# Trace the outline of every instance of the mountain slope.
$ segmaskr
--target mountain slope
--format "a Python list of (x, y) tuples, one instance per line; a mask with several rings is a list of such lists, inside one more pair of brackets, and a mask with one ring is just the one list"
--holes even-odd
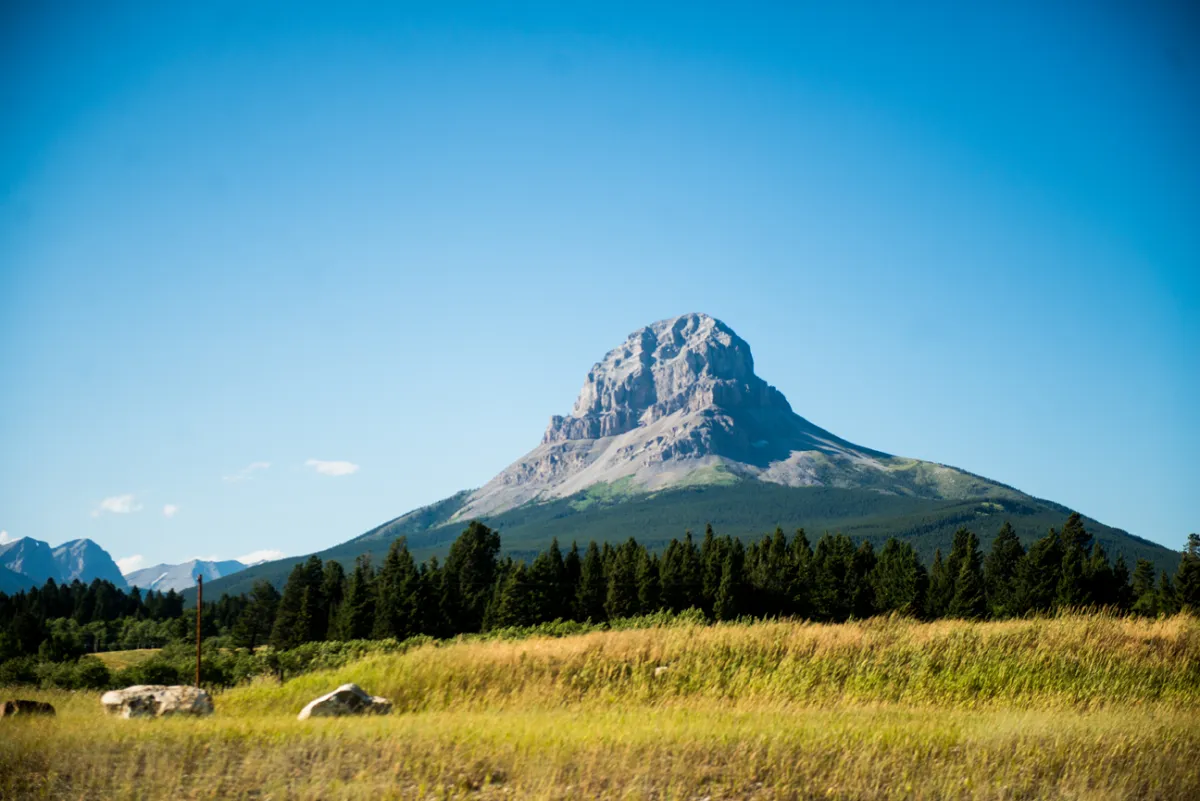
[(234, 574), (246, 569), (247, 565), (235, 560), (214, 561), (193, 559), (180, 564), (160, 564), (128, 573), (124, 578), (130, 586), (136, 586), (142, 589), (166, 592), (172, 589), (180, 591), (196, 585), (195, 577), (198, 573), (203, 575), (206, 582)]
[(29, 589), (36, 586), (33, 580), (4, 566), (0, 566), (0, 593), (11, 595), (21, 591)]
[(0, 565), (26, 577), (39, 587), (51, 578), (60, 581), (59, 568), (51, 548), (47, 543), (28, 537), (24, 537), (0, 546)]
[[(641, 328), (592, 367), (570, 415), (552, 417), (539, 445), (477, 490), (465, 491), (407, 514), (319, 554), (349, 565), (361, 553), (381, 559), (392, 539), (404, 535), (417, 559), (443, 553), (469, 520), (480, 518), (501, 531), (504, 550), (522, 557), (544, 548), (553, 536), (561, 542), (622, 541), (631, 536), (653, 547), (711, 522), (720, 533), (752, 538), (776, 527), (806, 527), (814, 538), (829, 529), (882, 544), (890, 535), (908, 539), (928, 561), (937, 547), (947, 551), (955, 528), (969, 525), (987, 546), (1004, 519), (1010, 521), (1026, 544), (1063, 523), (1070, 510), (989, 479), (949, 466), (891, 455), (845, 441), (796, 414), (781, 393), (756, 375), (749, 346), (722, 322), (703, 314), (688, 314)], [(1088, 519), (1088, 530), (1115, 556), (1150, 559), (1157, 567), (1173, 570), (1178, 557), (1170, 550)], [(245, 592), (260, 577), (281, 585), (297, 558), (268, 563), (214, 583), (213, 592)]]
[(116, 563), (106, 551), (90, 539), (79, 539), (64, 543), (53, 550), (52, 555), (58, 570), (58, 581), (62, 584), (77, 580), (89, 585), (95, 578), (111, 582), (118, 588), (124, 589), (128, 586)]

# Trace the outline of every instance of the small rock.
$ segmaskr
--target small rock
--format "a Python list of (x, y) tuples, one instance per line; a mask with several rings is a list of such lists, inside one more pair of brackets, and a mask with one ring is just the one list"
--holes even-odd
[(332, 717), (350, 715), (375, 714), (388, 714), (391, 710), (392, 704), (388, 699), (370, 695), (354, 683), (341, 685), (335, 690), (308, 703), (298, 715), (298, 720), (305, 720), (311, 717)]
[(669, 666), (657, 666), (654, 671), (654, 677), (657, 678), (670, 671)]
[(10, 717), (18, 715), (34, 715), (55, 716), (56, 712), (53, 706), (48, 703), (25, 699), (12, 699), (0, 703), (0, 717)]
[(207, 692), (197, 687), (181, 685), (138, 685), (107, 692), (100, 699), (107, 713), (125, 718), (144, 717), (161, 717), (175, 715), (190, 715), (203, 716), (212, 714), (214, 710), (213, 702)]

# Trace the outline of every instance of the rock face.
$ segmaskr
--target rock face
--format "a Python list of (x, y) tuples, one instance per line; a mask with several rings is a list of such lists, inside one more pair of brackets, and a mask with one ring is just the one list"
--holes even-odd
[(942, 465), (901, 458), (850, 443), (796, 415), (783, 394), (756, 375), (749, 345), (718, 319), (702, 314), (688, 314), (655, 323), (635, 332), (591, 369), (570, 415), (552, 417), (540, 445), (470, 495), (453, 520), (493, 515), (531, 501), (566, 497), (597, 484), (622, 482), (626, 491), (651, 491), (669, 486), (754, 479), (792, 486), (834, 486), (934, 498), (986, 497), (1018, 494), (1009, 488)]
[(376, 714), (388, 714), (393, 706), (388, 699), (370, 695), (354, 683), (341, 685), (335, 690), (308, 703), (298, 715), (298, 720), (305, 720), (311, 717), (337, 717), (351, 715)]
[(100, 699), (107, 713), (125, 718), (146, 717), (162, 717), (176, 715), (188, 715), (203, 716), (212, 714), (215, 708), (208, 692), (192, 686), (137, 685), (107, 692)]
[(118, 588), (125, 589), (128, 585), (110, 554), (90, 539), (79, 539), (64, 543), (53, 550), (53, 557), (59, 572), (59, 581), (64, 584), (77, 580), (89, 585), (95, 578), (111, 582)]
[(22, 715), (52, 716), (56, 714), (54, 707), (48, 703), (24, 699), (15, 699), (0, 702), (0, 718)]

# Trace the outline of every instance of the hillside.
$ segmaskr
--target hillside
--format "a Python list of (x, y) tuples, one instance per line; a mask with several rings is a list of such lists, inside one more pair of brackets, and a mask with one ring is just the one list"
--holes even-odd
[[(552, 416), (540, 444), (478, 489), (465, 491), (410, 513), (319, 554), (349, 566), (360, 553), (381, 557), (393, 539), (404, 534), (418, 560), (443, 553), (469, 520), (478, 519), (501, 531), (504, 550), (518, 557), (534, 554), (556, 537), (561, 543), (636, 539), (654, 548), (710, 523), (721, 533), (750, 539), (776, 528), (804, 528), (816, 535), (833, 530), (880, 545), (892, 536), (909, 540), (928, 563), (937, 547), (948, 550), (954, 529), (965, 525), (976, 531), (986, 548), (1004, 520), (1009, 520), (1026, 544), (1063, 523), (1071, 510), (987, 478), (946, 465), (896, 456), (846, 441), (795, 413), (784, 395), (757, 375), (749, 345), (719, 320), (703, 314), (686, 314), (641, 328), (592, 366), (570, 414)], [(1088, 519), (1088, 528), (1113, 557), (1147, 558), (1159, 568), (1173, 571), (1178, 555), (1157, 545)], [(212, 583), (212, 592), (244, 592), (263, 576), (279, 586), (299, 557), (266, 564)]]

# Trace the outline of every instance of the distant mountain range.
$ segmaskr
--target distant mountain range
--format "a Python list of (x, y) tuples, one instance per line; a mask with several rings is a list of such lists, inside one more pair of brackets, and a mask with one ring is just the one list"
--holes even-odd
[(96, 579), (102, 579), (110, 582), (120, 589), (127, 589), (128, 585), (110, 554), (90, 539), (71, 540), (53, 549), (48, 543), (27, 537), (0, 545), (0, 591), (9, 593), (33, 587), (40, 587), (52, 578), (59, 583), (70, 583), (76, 579), (87, 584)]
[(181, 591), (196, 585), (195, 575), (202, 574), (206, 583), (244, 570), (249, 566), (237, 560), (212, 561), (195, 559), (179, 564), (160, 564), (130, 572), (124, 576), (130, 586), (135, 586), (145, 590), (152, 590), (166, 592), (170, 590)]
[[(479, 519), (500, 530), (505, 551), (521, 559), (546, 547), (554, 536), (566, 547), (572, 541), (622, 541), (631, 536), (653, 548), (711, 522), (719, 533), (748, 538), (781, 526), (789, 530), (803, 525), (813, 537), (835, 530), (880, 546), (892, 535), (910, 541), (927, 562), (937, 547), (946, 552), (957, 527), (972, 527), (986, 548), (1003, 522), (1008, 520), (1027, 544), (1064, 522), (1071, 510), (995, 481), (947, 465), (896, 456), (845, 441), (795, 413), (781, 392), (756, 375), (749, 345), (722, 322), (705, 314), (686, 314), (639, 329), (592, 367), (570, 415), (552, 417), (540, 444), (478, 489), (466, 490), (395, 519), (317, 555), (351, 565), (357, 556), (369, 553), (378, 563), (395, 537), (405, 536), (416, 559), (442, 554), (470, 520)], [(1147, 558), (1159, 568), (1174, 570), (1178, 553), (1085, 517), (1085, 525), (1112, 557)], [(213, 592), (246, 593), (260, 577), (281, 586), (298, 557), (266, 563), (214, 582)]]

